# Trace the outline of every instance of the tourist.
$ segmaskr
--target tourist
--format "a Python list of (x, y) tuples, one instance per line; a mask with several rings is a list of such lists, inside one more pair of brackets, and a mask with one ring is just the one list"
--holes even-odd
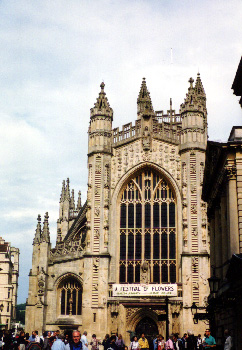
[(117, 350), (116, 339), (116, 335), (112, 335), (110, 338), (109, 346), (108, 349), (110, 349), (110, 348), (114, 350)]
[(46, 332), (46, 330), (43, 334), (44, 340), (43, 346), (43, 350), (50, 350), (51, 348), (49, 341), (49, 339), (48, 334), (52, 334), (50, 332)]
[(208, 350), (212, 347), (216, 347), (216, 342), (214, 338), (214, 337), (211, 336), (211, 334), (210, 329), (206, 329), (205, 333), (206, 335), (205, 339), (204, 344), (205, 349)]
[(145, 350), (144, 349), (148, 350), (149, 349), (149, 345), (148, 341), (145, 337), (145, 335), (143, 332), (141, 335), (141, 338), (138, 340), (140, 349), (141, 349)]
[(104, 348), (104, 350), (107, 350), (109, 346), (110, 340), (109, 334), (106, 334), (104, 339), (102, 343), (102, 344)]
[(181, 350), (183, 349), (183, 345), (181, 339), (179, 339), (178, 335), (176, 332), (173, 336), (173, 341), (174, 349), (177, 350)]
[(227, 328), (224, 332), (225, 339), (224, 350), (231, 350), (233, 346), (233, 340), (230, 334), (228, 329)]
[(165, 343), (165, 349), (167, 350), (170, 349), (168, 350), (173, 349), (174, 349), (173, 339), (173, 335), (172, 333), (169, 337), (169, 338)]
[(197, 350), (197, 342), (192, 330), (190, 330), (186, 333), (188, 333), (187, 342), (187, 349), (190, 350)]
[(83, 348), (83, 350), (88, 350), (88, 344), (87, 337), (87, 333), (85, 330), (81, 338), (81, 340)]
[(96, 334), (93, 334), (92, 337), (92, 341), (90, 343), (91, 347), (92, 345), (91, 349), (94, 350), (99, 350), (99, 345), (101, 345), (101, 343), (98, 339), (97, 341)]
[(159, 335), (157, 335), (155, 339), (153, 341), (153, 350), (157, 350), (158, 348), (158, 339)]
[(158, 345), (157, 343), (158, 347), (157, 345), (157, 350), (161, 350), (165, 349), (165, 344), (164, 337), (162, 335), (158, 335)]
[(130, 350), (135, 350), (139, 349), (139, 343), (136, 335), (135, 337), (134, 335), (133, 340), (130, 344)]
[(198, 334), (197, 339), (197, 349), (200, 350), (203, 348), (201, 334)]
[(183, 337), (181, 339), (183, 345), (183, 349), (187, 349), (187, 336), (188, 338), (187, 333), (184, 333)]
[(118, 336), (118, 340), (116, 340), (117, 349), (120, 350), (124, 350), (125, 345), (123, 339), (122, 340), (122, 336), (120, 333)]
[(64, 340), (64, 336), (62, 334), (58, 334), (57, 337), (57, 338), (54, 342), (52, 346), (51, 350), (64, 350), (66, 349), (65, 345), (63, 341)]
[(26, 342), (27, 344), (26, 340), (25, 333), (24, 331), (21, 331), (17, 341), (18, 345), (18, 349), (21, 350), (25, 350), (26, 346)]
[[(73, 331), (72, 336), (72, 341), (69, 343), (65, 345), (65, 350), (79, 350), (83, 349), (83, 344), (81, 340), (80, 332), (78, 331)], [(83, 332), (86, 333), (88, 332)]]

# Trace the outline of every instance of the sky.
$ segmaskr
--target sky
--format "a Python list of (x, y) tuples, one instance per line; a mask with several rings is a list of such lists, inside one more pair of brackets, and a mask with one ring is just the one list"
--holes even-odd
[(177, 112), (185, 97), (189, 85), (188, 80), (199, 72), (207, 95), (208, 123), (209, 140), (226, 141), (233, 125), (242, 125), (242, 111), (231, 87), (242, 53), (242, 0), (206, 0), (202, 1), (174, 0), (121, 0), (117, 1), (105, 0), (0, 0), (0, 224), (0, 235), (13, 246), (20, 248), (20, 269), (18, 303), (25, 302), (28, 292), (28, 276), (32, 259), (32, 244), (39, 213), (43, 217), (48, 210), (52, 247), (55, 245), (59, 203), (62, 181), (68, 177), (77, 197), (77, 191), (82, 190), (83, 203), (86, 199), (87, 183), (87, 134), (91, 109), (98, 96), (101, 81), (105, 81), (105, 90), (114, 114), (113, 128), (129, 122), (135, 122), (137, 114), (137, 99), (143, 77), (145, 76), (155, 110), (168, 110), (170, 97)]

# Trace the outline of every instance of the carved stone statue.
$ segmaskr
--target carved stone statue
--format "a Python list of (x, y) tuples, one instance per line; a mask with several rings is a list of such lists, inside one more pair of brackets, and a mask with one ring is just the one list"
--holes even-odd
[(146, 261), (144, 261), (141, 266), (140, 275), (140, 283), (148, 284), (150, 281), (150, 267), (148, 262)]

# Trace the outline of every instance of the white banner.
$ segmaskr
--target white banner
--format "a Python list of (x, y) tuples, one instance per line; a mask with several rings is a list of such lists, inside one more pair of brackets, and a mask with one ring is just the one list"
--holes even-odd
[(177, 284), (124, 284), (114, 284), (113, 287), (113, 296), (166, 296), (177, 296)]

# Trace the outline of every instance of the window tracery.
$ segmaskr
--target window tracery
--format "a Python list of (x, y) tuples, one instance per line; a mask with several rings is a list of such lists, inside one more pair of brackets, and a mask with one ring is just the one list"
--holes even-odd
[(61, 303), (61, 315), (81, 315), (82, 311), (82, 288), (79, 282), (73, 278), (69, 278), (65, 280), (64, 280), (59, 287)]
[(146, 260), (150, 266), (150, 275), (151, 283), (176, 282), (176, 200), (172, 189), (166, 180), (153, 170), (145, 169), (127, 183), (121, 194), (120, 209), (120, 250), (119, 277), (120, 283), (140, 283), (140, 269), (142, 262)]

